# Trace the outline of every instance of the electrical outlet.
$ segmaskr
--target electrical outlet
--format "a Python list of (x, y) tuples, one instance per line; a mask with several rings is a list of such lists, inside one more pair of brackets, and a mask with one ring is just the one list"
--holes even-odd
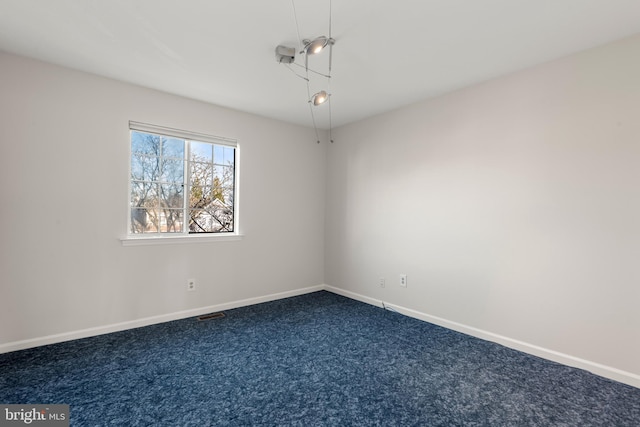
[(407, 275), (405, 274), (401, 274), (400, 277), (400, 286), (403, 287), (407, 287)]
[(196, 280), (194, 279), (188, 279), (187, 282), (187, 291), (195, 291), (196, 289)]
[(379, 286), (380, 288), (384, 288), (385, 286), (385, 279), (384, 277), (380, 277), (379, 280)]

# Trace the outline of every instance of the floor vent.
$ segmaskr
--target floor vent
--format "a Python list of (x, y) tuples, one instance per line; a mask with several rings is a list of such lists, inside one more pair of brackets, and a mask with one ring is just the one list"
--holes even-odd
[(225, 317), (225, 314), (222, 312), (218, 312), (216, 313), (212, 313), (204, 315), (197, 317), (198, 321), (202, 321), (220, 318)]

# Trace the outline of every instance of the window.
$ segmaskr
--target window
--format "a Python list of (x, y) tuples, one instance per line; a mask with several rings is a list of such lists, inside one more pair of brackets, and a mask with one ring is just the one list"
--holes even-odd
[(130, 121), (131, 162), (130, 185), (130, 208), (129, 235), (156, 237), (203, 233), (233, 233), (235, 228), (236, 170), (236, 141)]

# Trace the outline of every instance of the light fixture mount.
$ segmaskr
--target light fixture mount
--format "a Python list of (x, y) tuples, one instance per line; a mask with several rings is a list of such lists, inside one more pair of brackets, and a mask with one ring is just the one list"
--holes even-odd
[(276, 61), (280, 63), (289, 64), (293, 63), (295, 59), (295, 48), (291, 47), (287, 47), (282, 45), (276, 46), (275, 53)]

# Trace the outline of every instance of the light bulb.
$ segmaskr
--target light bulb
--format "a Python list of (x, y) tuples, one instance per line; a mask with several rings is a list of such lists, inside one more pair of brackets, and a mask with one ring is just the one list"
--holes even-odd
[(321, 36), (309, 42), (306, 47), (306, 53), (309, 54), (316, 54), (322, 51), (324, 47), (328, 44), (329, 40), (325, 36)]
[(312, 102), (315, 107), (316, 106), (320, 105), (327, 101), (328, 97), (328, 95), (326, 91), (321, 91), (312, 96)]

